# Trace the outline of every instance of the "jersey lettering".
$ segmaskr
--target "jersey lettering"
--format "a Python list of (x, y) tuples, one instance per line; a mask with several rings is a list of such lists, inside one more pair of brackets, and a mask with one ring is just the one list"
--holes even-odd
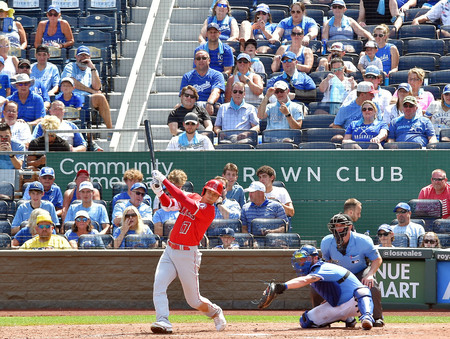
[(191, 225), (191, 222), (185, 221), (184, 221), (180, 228), (180, 229), (179, 233), (182, 234), (187, 234), (187, 232), (188, 232)]

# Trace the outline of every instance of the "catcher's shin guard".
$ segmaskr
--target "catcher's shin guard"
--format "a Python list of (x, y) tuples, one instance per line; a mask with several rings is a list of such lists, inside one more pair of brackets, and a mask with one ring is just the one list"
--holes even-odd
[(373, 303), (371, 293), (369, 288), (365, 286), (356, 289), (353, 294), (357, 301), (359, 310), (361, 314), (360, 318), (361, 322), (363, 319), (367, 319), (374, 323), (373, 314)]

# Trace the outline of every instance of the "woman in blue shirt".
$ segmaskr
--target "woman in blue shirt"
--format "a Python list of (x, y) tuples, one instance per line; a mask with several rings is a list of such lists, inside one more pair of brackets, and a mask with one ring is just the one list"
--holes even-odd
[(392, 44), (387, 42), (390, 34), (389, 26), (382, 24), (377, 26), (374, 30), (373, 35), (378, 46), (378, 50), (375, 55), (382, 60), (383, 67), (383, 71), (387, 77), (390, 73), (398, 71), (399, 57), (400, 57), (399, 52), (396, 46)]
[[(125, 248), (125, 238), (127, 235), (134, 234), (140, 235), (141, 234), (154, 234), (147, 225), (145, 225), (139, 212), (137, 208), (133, 206), (129, 206), (123, 211), (122, 222), (122, 226), (116, 229), (113, 234), (114, 242), (114, 248)], [(156, 241), (154, 238), (151, 245), (156, 245)]]
[(231, 16), (231, 8), (229, 2), (226, 0), (218, 0), (213, 8), (213, 16), (208, 17), (204, 22), (198, 40), (200, 44), (206, 43), (206, 35), (208, 23), (209, 24), (213, 22), (219, 25), (220, 31), (220, 35), (219, 39), (222, 41), (237, 41), (239, 34), (239, 27), (236, 19)]
[[(70, 244), (73, 249), (78, 249), (78, 240), (81, 235), (86, 234), (97, 234), (99, 233), (93, 226), (89, 215), (87, 211), (83, 210), (79, 210), (76, 214), (72, 228), (65, 233), (65, 236), (68, 240)], [(109, 228), (106, 228), (104, 231), (106, 232)]]

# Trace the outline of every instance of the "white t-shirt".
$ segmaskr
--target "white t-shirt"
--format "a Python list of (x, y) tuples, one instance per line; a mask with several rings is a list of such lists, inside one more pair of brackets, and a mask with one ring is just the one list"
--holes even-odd
[(441, 0), (432, 7), (426, 14), (427, 18), (431, 21), (435, 21), (441, 18), (443, 26), (444, 25), (450, 25), (450, 3), (446, 0)]
[(11, 139), (23, 143), (23, 144), (28, 143), (33, 139), (29, 125), (25, 122), (16, 122), (14, 125), (10, 126), (12, 135)]
[(288, 192), (285, 188), (273, 186), (271, 192), (265, 193), (266, 198), (271, 199), (275, 199), (279, 201), (280, 203), (284, 204), (291, 203), (292, 201)]

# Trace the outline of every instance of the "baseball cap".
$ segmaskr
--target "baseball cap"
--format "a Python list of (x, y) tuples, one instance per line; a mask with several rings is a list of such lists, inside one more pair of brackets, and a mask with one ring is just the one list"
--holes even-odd
[(259, 4), (256, 9), (255, 11), (258, 12), (260, 11), (266, 13), (270, 13), (270, 9), (268, 5), (264, 4)]
[(368, 93), (377, 93), (378, 91), (379, 90), (375, 90), (373, 85), (371, 82), (365, 81), (361, 81), (363, 82), (358, 83), (357, 88), (357, 92)]
[(12, 17), (15, 11), (13, 8), (9, 8), (7, 3), (4, 1), (0, 1), (0, 11), (8, 12), (8, 17)]
[(344, 51), (344, 47), (343, 43), (339, 42), (334, 42), (336, 43), (333, 43), (330, 49), (330, 51), (340, 51), (340, 52)]
[(30, 184), (29, 184), (28, 188), (29, 186), (29, 191), (35, 190), (33, 191), (39, 191), (44, 192), (44, 188), (42, 184), (40, 182), (36, 181), (35, 181)]
[(377, 66), (373, 65), (370, 65), (366, 68), (365, 75), (372, 75), (379, 76), (381, 74), (380, 70)]
[(61, 79), (60, 84), (62, 84), (64, 82), (69, 82), (74, 88), (74, 82), (72, 78), (70, 77), (65, 77)]
[(193, 123), (197, 124), (199, 120), (198, 121), (198, 117), (196, 113), (191, 112), (187, 114), (186, 115), (184, 118), (183, 122), (185, 123), (189, 122), (193, 122)]
[(22, 74), (17, 74), (15, 78), (16, 78), (16, 80), (13, 85), (15, 88), (17, 83), (25, 83), (29, 82), (31, 85), (32, 87), (33, 83), (34, 85), (35, 79), (30, 78), (28, 74), (24, 73), (20, 73)]
[(245, 48), (249, 45), (254, 45), (256, 49), (257, 47), (257, 41), (254, 39), (249, 39), (245, 42), (244, 47)]
[(84, 189), (88, 189), (92, 191), (94, 190), (93, 184), (92, 183), (88, 181), (85, 181), (80, 184), (79, 191), (83, 190)]
[(450, 84), (449, 84), (445, 86), (442, 93), (444, 94), (449, 93), (450, 93)]
[(401, 208), (402, 209), (409, 211), (411, 211), (411, 210), (410, 206), (406, 203), (405, 202), (401, 202), (397, 204), (393, 211), (395, 213), (397, 209)]
[(82, 54), (86, 54), (86, 55), (90, 56), (90, 52), (89, 48), (83, 45), (81, 46), (79, 46), (76, 51), (76, 55), (78, 56)]
[(285, 52), (282, 57), (282, 59), (285, 58), (296, 59), (297, 55), (296, 57), (296, 54), (290, 51), (286, 52)]
[(346, 7), (345, 1), (343, 0), (334, 0), (331, 4), (331, 6), (336, 5), (340, 5)]
[(53, 168), (49, 167), (44, 167), (40, 170), (39, 177), (40, 177), (48, 175), (52, 176), (54, 179), (55, 175), (55, 172)]
[(280, 80), (276, 82), (275, 81), (274, 88), (276, 89), (280, 89), (285, 90), (289, 89), (289, 87), (287, 83), (284, 81)]
[[(411, 90), (411, 88), (410, 84), (406, 83), (400, 83), (398, 86), (398, 90), (403, 89), (408, 92), (412, 91)], [(450, 92), (450, 88), (449, 86), (449, 90)]]
[(253, 192), (260, 191), (265, 193), (266, 189), (264, 184), (262, 182), (258, 181), (253, 181), (247, 189), (244, 189), (244, 192)]
[(219, 236), (227, 236), (234, 237), (235, 235), (235, 233), (233, 229), (231, 228), (225, 228), (221, 230)]
[(246, 53), (240, 53), (237, 57), (237, 59), (235, 60), (245, 59), (249, 61), (250, 63), (251, 61), (251, 57)]
[(131, 191), (135, 190), (136, 189), (143, 188), (147, 194), (147, 187), (144, 183), (140, 182), (136, 182), (138, 183), (133, 184), (130, 190)]
[(85, 174), (89, 176), (90, 176), (89, 172), (88, 171), (84, 169), (81, 169), (77, 172), (76, 177), (77, 179), (81, 174)]
[(413, 96), (406, 96), (403, 101), (403, 105), (405, 103), (410, 103), (416, 106), (418, 105), (417, 99)]
[(80, 210), (76, 212), (74, 220), (75, 219), (77, 219), (79, 217), (85, 217), (89, 219), (90, 219), (90, 217), (87, 211), (85, 210)]
[(365, 44), (364, 48), (378, 48), (378, 46), (376, 42), (371, 40), (370, 40)]
[(42, 222), (48, 222), (52, 224), (53, 226), (53, 221), (50, 216), (46, 213), (47, 214), (39, 215), (38, 215), (36, 220), (36, 224), (38, 224)]
[(51, 11), (52, 10), (56, 11), (57, 13), (61, 13), (61, 10), (59, 6), (55, 5), (50, 5), (48, 8), (47, 13)]
[(208, 24), (207, 29), (207, 30), (212, 29), (212, 28), (218, 30), (216, 31), (220, 31), (220, 28), (218, 24), (213, 22), (212, 22)]
[(390, 233), (394, 231), (393, 230), (391, 226), (387, 224), (383, 224), (379, 226), (378, 231), (378, 232), (382, 230), (383, 231)]
[(18, 68), (19, 67), (24, 64), (31, 66), (31, 64), (29, 60), (27, 59), (21, 59), (18, 64)]

